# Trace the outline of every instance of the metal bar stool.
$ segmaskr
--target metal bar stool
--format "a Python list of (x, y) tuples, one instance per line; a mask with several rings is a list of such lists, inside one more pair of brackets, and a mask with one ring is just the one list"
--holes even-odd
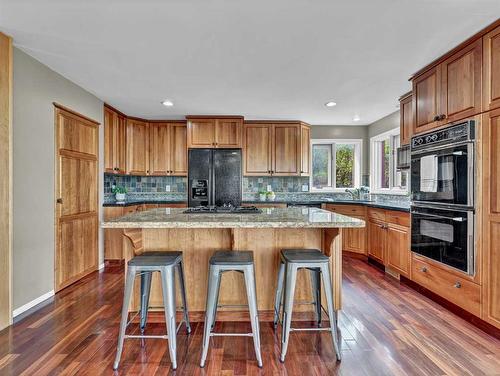
[[(128, 267), (126, 275), (124, 295), (117, 351), (113, 367), (114, 371), (118, 369), (123, 347), (124, 340), (130, 338), (143, 340), (149, 338), (164, 339), (168, 339), (169, 351), (173, 369), (177, 369), (176, 354), (176, 335), (180, 327), (185, 323), (188, 335), (191, 331), (188, 314), (182, 256), (182, 252), (174, 251), (176, 252), (147, 252), (133, 258), (127, 263)], [(146, 325), (152, 276), (153, 272), (159, 272), (161, 276), (162, 291), (167, 332), (167, 335), (144, 335), (144, 330)], [(138, 273), (141, 277), (140, 313), (140, 323), (141, 335), (127, 335), (126, 330), (128, 326), (138, 314), (136, 314), (128, 321), (128, 312), (135, 278)], [(175, 283), (175, 272), (176, 268), (178, 272), (183, 303), (183, 319), (176, 329), (176, 306)]]
[[(274, 318), (275, 330), (279, 321), (279, 315), (281, 307), (283, 307), (281, 323), (282, 328), (280, 361), (284, 362), (288, 347), (290, 331), (330, 331), (332, 336), (332, 342), (336, 354), (337, 360), (341, 360), (341, 355), (337, 335), (338, 331), (336, 314), (333, 303), (333, 291), (331, 281), (331, 274), (329, 264), (329, 257), (316, 249), (285, 249), (281, 251), (277, 287), (275, 297), (275, 313)], [(307, 269), (311, 271), (313, 292), (318, 328), (291, 328), (293, 303), (297, 274), (298, 269)], [(328, 328), (321, 328), (321, 299), (320, 280), (322, 276), (325, 292), (330, 324)]]
[[(206, 308), (202, 355), (200, 365), (200, 367), (204, 367), (206, 361), (209, 345), (210, 337), (215, 336), (252, 336), (257, 360), (259, 367), (262, 367), (262, 359), (260, 349), (260, 340), (255, 279), (253, 255), (252, 251), (217, 251), (210, 259)], [(250, 314), (252, 333), (216, 333), (212, 332), (215, 324), (216, 315), (218, 304), (218, 298), (222, 273), (229, 271), (235, 271), (243, 273), (246, 287), (248, 304)]]

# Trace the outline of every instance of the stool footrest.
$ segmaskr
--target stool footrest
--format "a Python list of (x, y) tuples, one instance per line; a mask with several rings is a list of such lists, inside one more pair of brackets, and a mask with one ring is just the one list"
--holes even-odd
[(168, 335), (125, 335), (124, 338), (127, 339), (164, 339), (168, 339)]
[(331, 328), (329, 327), (326, 327), (322, 328), (290, 328), (290, 331), (331, 331)]
[(218, 336), (216, 337), (223, 336), (230, 336), (235, 337), (239, 336), (248, 337), (253, 337), (253, 333), (210, 333), (210, 336)]

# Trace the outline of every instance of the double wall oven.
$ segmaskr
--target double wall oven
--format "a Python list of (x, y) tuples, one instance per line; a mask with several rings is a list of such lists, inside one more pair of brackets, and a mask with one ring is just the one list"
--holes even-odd
[(475, 121), (470, 120), (425, 135), (413, 137), (411, 143), (411, 219), (412, 223), (411, 250), (419, 254), (447, 265), (470, 275), (474, 275), (475, 249), (475, 134)]

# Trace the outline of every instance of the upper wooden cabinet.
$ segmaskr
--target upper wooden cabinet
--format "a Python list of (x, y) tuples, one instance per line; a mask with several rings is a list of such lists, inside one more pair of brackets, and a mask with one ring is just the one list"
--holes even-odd
[(440, 126), (476, 115), (482, 111), (481, 97), (482, 83), (482, 39), (477, 39), (446, 58), (441, 62), (413, 78), (413, 107), (414, 115), (413, 133), (415, 134), (427, 131)]
[(187, 176), (187, 169), (188, 165), (187, 160), (187, 127), (185, 122), (176, 122), (174, 123), (169, 123), (170, 154), (170, 169), (169, 175), (178, 176)]
[(243, 117), (209, 117), (187, 116), (187, 142), (188, 148), (242, 148), (242, 139)]
[(127, 174), (140, 175), (145, 175), (149, 174), (149, 143), (148, 122), (128, 118), (127, 121), (127, 147), (126, 170)]
[(410, 144), (412, 134), (413, 130), (413, 119), (412, 96), (411, 92), (404, 95), (399, 99), (400, 103), (400, 144), (405, 145)]
[(310, 128), (306, 123), (296, 122), (269, 123), (261, 122), (247, 122), (244, 126), (244, 135), (243, 140), (244, 158), (243, 163), (244, 175), (253, 176), (299, 176), (301, 175), (308, 176), (310, 168)]
[(186, 130), (186, 122), (150, 122), (149, 127), (149, 175), (163, 175), (183, 176), (187, 175), (187, 153)]
[(483, 37), (483, 72), (484, 82), (483, 107), (484, 111), (500, 108), (500, 26), (499, 26), (487, 34)]
[(105, 135), (104, 137), (105, 141), (104, 156), (104, 166), (105, 172), (124, 174), (126, 169), (126, 157), (125, 153), (126, 147), (126, 118), (122, 115), (111, 109), (112, 108), (104, 107), (104, 131)]

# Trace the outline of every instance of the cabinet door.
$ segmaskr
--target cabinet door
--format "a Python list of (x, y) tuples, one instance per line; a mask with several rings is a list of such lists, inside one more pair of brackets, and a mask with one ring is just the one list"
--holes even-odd
[(241, 148), (242, 130), (242, 119), (216, 119), (216, 147), (221, 148)]
[(300, 144), (301, 140), (300, 135), (300, 125), (294, 124), (273, 124), (273, 132), (272, 175), (281, 176), (289, 176), (300, 175)]
[(369, 220), (368, 223), (368, 255), (373, 258), (382, 263), (384, 263), (385, 255), (386, 232), (384, 223), (379, 221)]
[(413, 128), (413, 116), (412, 99), (412, 95), (410, 95), (405, 97), (400, 100), (400, 144), (405, 145), (410, 144)]
[(187, 141), (186, 137), (187, 133), (187, 128), (185, 123), (170, 123), (170, 142), (171, 140), (170, 153), (171, 156), (170, 161), (170, 174), (176, 176), (187, 176)]
[(409, 276), (410, 270), (410, 252), (409, 248), (410, 244), (410, 230), (406, 227), (389, 224), (388, 223), (386, 231), (386, 265), (396, 270), (405, 276)]
[(149, 159), (149, 175), (167, 175), (170, 170), (170, 156), (171, 152), (170, 147), (171, 144), (169, 134), (170, 129), (168, 123), (149, 123), (149, 148), (150, 152)]
[(114, 156), (116, 171), (117, 173), (124, 174), (126, 173), (126, 118), (118, 113), (115, 119), (115, 141)]
[(134, 175), (147, 175), (149, 172), (148, 131), (147, 123), (131, 119), (127, 119), (127, 173)]
[[(367, 253), (366, 245), (367, 237), (367, 232), (366, 228), (344, 228), (342, 234), (343, 250), (356, 253), (363, 254)], [(366, 220), (366, 216), (357, 216), (349, 215), (352, 217), (357, 218), (362, 220)]]
[(472, 116), (481, 112), (482, 62), (482, 39), (466, 47), (446, 60), (441, 65), (441, 92), (443, 105), (439, 112), (445, 117), (439, 123), (444, 124)]
[(271, 162), (272, 140), (272, 124), (245, 124), (244, 128), (243, 167), (243, 174), (249, 176), (265, 176), (271, 174)]
[(310, 176), (310, 158), (311, 154), (310, 145), (310, 127), (301, 124), (301, 154), (300, 152), (301, 158), (301, 176)]
[(105, 172), (116, 173), (116, 169), (114, 157), (115, 140), (114, 117), (115, 113), (109, 109), (105, 107), (104, 110), (104, 166)]
[[(123, 229), (104, 229), (104, 260), (119, 260), (123, 259)], [(124, 215), (124, 207), (105, 207), (103, 211), (103, 216), (105, 221), (107, 221)]]
[(188, 148), (211, 148), (215, 147), (216, 140), (215, 119), (192, 119), (188, 121), (188, 137), (187, 135)]
[(483, 85), (483, 110), (486, 111), (491, 110), (496, 108), (500, 108), (500, 27), (498, 27), (483, 37), (483, 78), (484, 76)]
[(438, 126), (438, 122), (435, 119), (440, 113), (440, 74), (439, 66), (438, 66), (413, 79), (413, 100), (414, 122), (414, 127), (413, 134), (424, 132)]

